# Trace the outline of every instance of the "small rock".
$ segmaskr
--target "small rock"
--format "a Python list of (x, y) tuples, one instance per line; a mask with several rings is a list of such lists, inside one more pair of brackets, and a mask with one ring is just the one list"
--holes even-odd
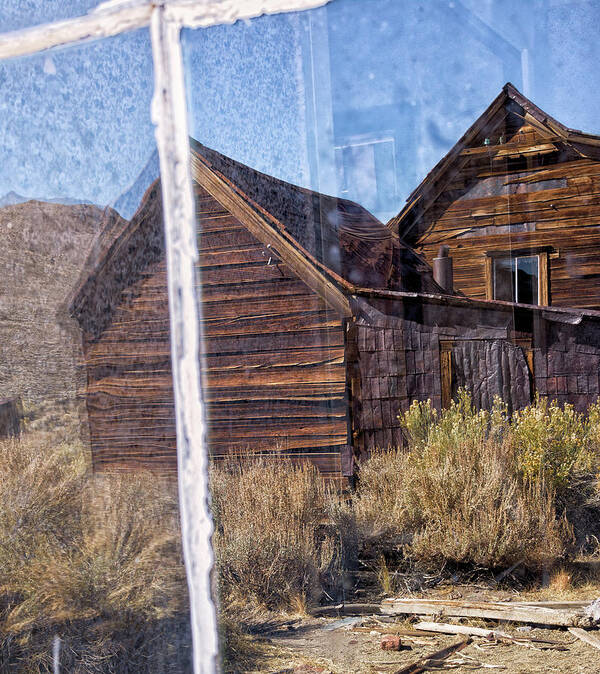
[(381, 649), (386, 650), (392, 650), (397, 651), (402, 649), (402, 643), (400, 637), (397, 635), (384, 635), (381, 640)]
[(526, 626), (520, 626), (515, 629), (519, 632), (528, 632), (532, 630), (532, 627), (528, 625), (524, 625)]
[(370, 636), (379, 636), (380, 633), (379, 632), (375, 630), (371, 630), (369, 633)]

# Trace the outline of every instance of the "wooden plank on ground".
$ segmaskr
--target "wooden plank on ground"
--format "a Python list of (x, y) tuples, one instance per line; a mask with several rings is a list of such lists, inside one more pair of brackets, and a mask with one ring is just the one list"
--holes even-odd
[(395, 671), (394, 674), (419, 674), (434, 666), (438, 665), (441, 661), (447, 658), (451, 655), (465, 648), (471, 641), (470, 637), (465, 637), (455, 642), (449, 646), (439, 650), (407, 666)]
[(475, 602), (423, 599), (387, 599), (382, 602), (381, 612), (388, 615), (432, 615), (448, 617), (467, 617), (568, 627), (584, 627), (593, 625), (593, 620), (585, 615), (582, 609), (578, 608), (570, 609), (558, 609), (541, 606), (528, 606), (513, 604), (509, 602)]
[(463, 625), (429, 622), (420, 622), (415, 625), (415, 629), (422, 631), (427, 634), (437, 633), (463, 635), (481, 637), (487, 639), (508, 642), (524, 646), (558, 650), (566, 650), (565, 644), (549, 640), (532, 637), (516, 637), (504, 631), (481, 628)]
[(416, 630), (446, 634), (450, 634), (482, 637), (489, 639), (512, 638), (507, 632), (463, 625), (452, 624), (431, 622), (420, 622), (415, 625)]
[(380, 604), (360, 603), (349, 603), (347, 604), (339, 604), (331, 606), (322, 606), (308, 611), (309, 614), (316, 617), (321, 616), (333, 615), (334, 616), (344, 615), (351, 616), (380, 614)]
[(569, 627), (569, 632), (581, 640), (595, 648), (600, 649), (600, 636), (597, 631), (591, 632), (585, 630), (581, 628)]

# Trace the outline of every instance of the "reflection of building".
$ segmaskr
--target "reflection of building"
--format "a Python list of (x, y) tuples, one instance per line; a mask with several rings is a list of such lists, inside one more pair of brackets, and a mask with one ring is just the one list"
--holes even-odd
[[(331, 479), (353, 474), (354, 461), (375, 448), (403, 443), (397, 415), (415, 399), (431, 399), (437, 408), (447, 404), (459, 385), (469, 388), (478, 406), (489, 407), (497, 394), (514, 409), (529, 403), (534, 389), (584, 408), (598, 396), (600, 313), (475, 300), (453, 295), (447, 261), (436, 262), (436, 281), (424, 260), (365, 209), (355, 203), (299, 188), (248, 168), (193, 141), (192, 172), (195, 183), (200, 255), (198, 270), (202, 285), (201, 307), (204, 354), (202, 369), (211, 451), (216, 456), (248, 452), (312, 460)], [(86, 398), (95, 468), (123, 469), (141, 466), (167, 471), (176, 469), (175, 428), (171, 374), (169, 324), (160, 190), (158, 181), (150, 187), (132, 221), (112, 220), (91, 256), (70, 308), (83, 330), (87, 380)]]
[[(513, 44), (501, 28), (504, 16), (489, 16), (482, 20), (486, 9), (471, 10), (458, 0), (450, 3), (401, 3), (394, 0), (370, 0), (367, 4), (360, 2), (333, 3), (299, 16), (303, 69), (300, 87), (304, 95), (310, 184), (321, 192), (334, 193), (359, 202), (384, 222), (393, 216), (402, 199), (425, 174), (472, 115), (471, 107), (508, 79), (530, 85), (528, 55), (532, 41), (526, 28), (519, 32), (520, 45)], [(534, 20), (535, 10), (518, 8)], [(538, 36), (534, 56), (538, 55), (542, 47)], [(513, 11), (504, 5), (503, 12)], [(477, 81), (477, 94), (472, 88)]]
[(473, 298), (505, 300), (531, 304), (600, 309), (600, 137), (567, 128), (539, 109), (508, 83), (499, 95), (452, 149), (435, 167), (409, 197), (405, 208), (389, 225), (430, 261), (436, 256), (440, 243), (448, 246), (453, 259), (456, 289)]

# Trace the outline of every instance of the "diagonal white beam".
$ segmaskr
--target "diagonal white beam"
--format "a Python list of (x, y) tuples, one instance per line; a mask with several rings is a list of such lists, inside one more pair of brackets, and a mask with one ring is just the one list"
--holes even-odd
[(194, 28), (235, 22), (240, 19), (250, 19), (261, 15), (309, 9), (326, 4), (330, 0), (163, 0), (108, 0), (86, 15), (6, 33), (0, 33), (0, 60), (25, 56), (49, 49), (89, 40), (105, 38), (147, 26), (154, 7), (164, 7), (168, 21), (178, 22), (184, 27)]
[(147, 2), (140, 2), (133, 5), (116, 7), (110, 11), (94, 12), (82, 16), (11, 32), (0, 34), (0, 59), (19, 57), (25, 56), (52, 48), (88, 40), (99, 39), (113, 36), (148, 25), (153, 7)]

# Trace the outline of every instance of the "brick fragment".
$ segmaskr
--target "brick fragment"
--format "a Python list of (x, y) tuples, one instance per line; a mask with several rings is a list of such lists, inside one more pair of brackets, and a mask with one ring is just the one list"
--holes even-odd
[(398, 651), (402, 649), (402, 643), (400, 637), (397, 635), (384, 635), (381, 640), (381, 650), (387, 650)]

